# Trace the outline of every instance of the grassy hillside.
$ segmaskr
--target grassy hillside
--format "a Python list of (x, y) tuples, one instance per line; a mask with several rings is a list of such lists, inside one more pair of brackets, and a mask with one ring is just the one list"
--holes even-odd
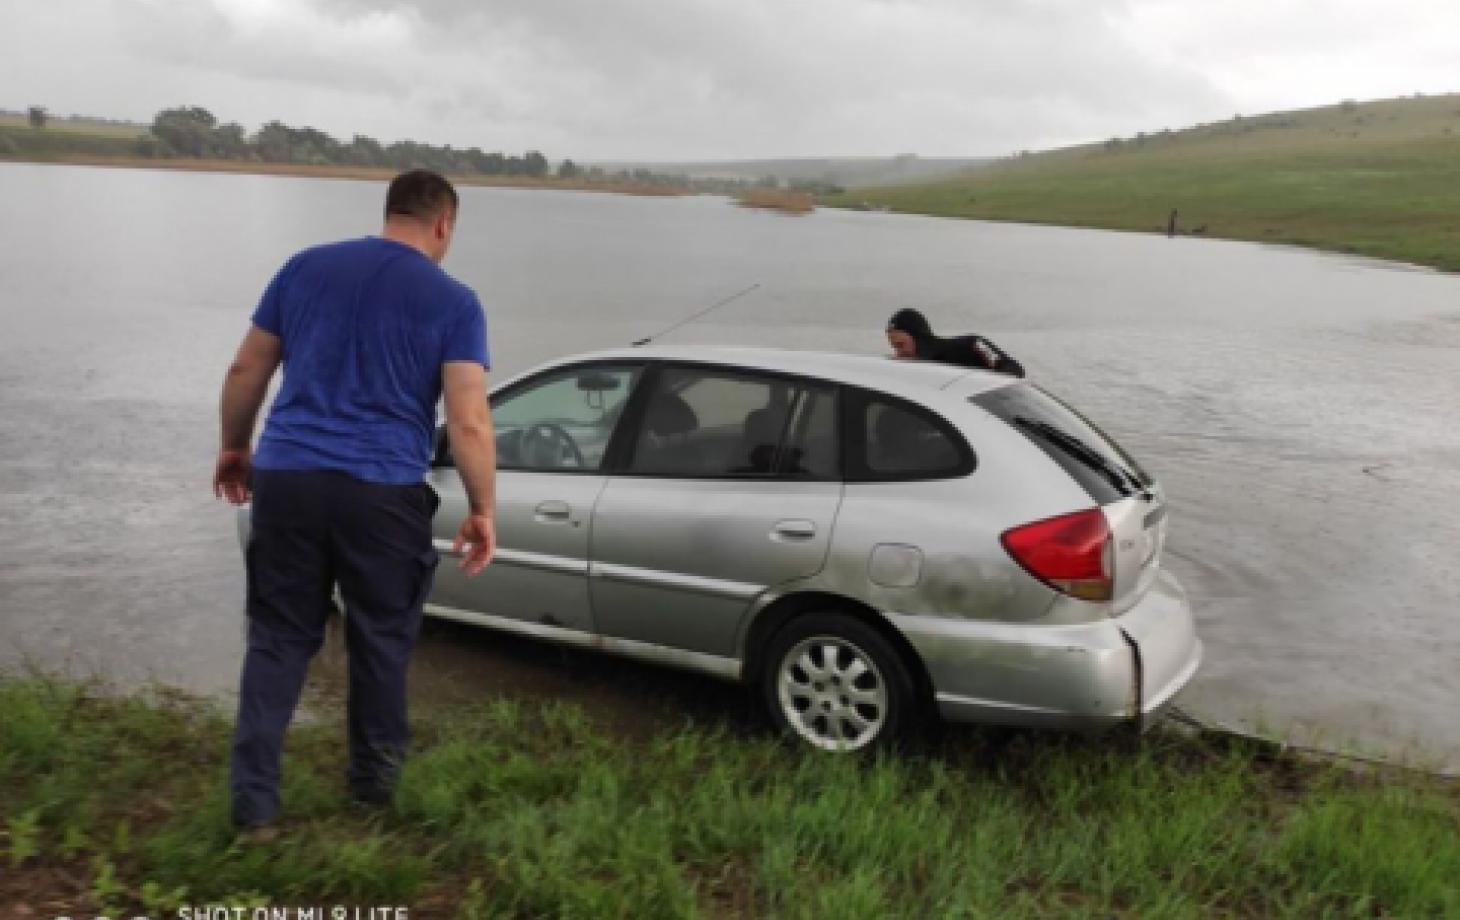
[[(131, 140), (149, 133), (149, 126), (131, 122), (106, 120), (81, 116), (52, 116), (47, 119), (46, 130), (76, 134), (119, 137)], [(0, 111), (0, 128), (21, 129), (31, 130), (26, 113)]]
[(887, 207), (897, 211), (972, 218), (1165, 232), (1169, 212), (1178, 210), (1180, 231), (1236, 239), (1287, 243), (1408, 261), (1460, 272), (1460, 94), (1355, 103), (1235, 119), (1178, 131), (1165, 131), (1013, 158), (961, 177), (913, 185), (854, 190), (825, 200), (826, 205)]

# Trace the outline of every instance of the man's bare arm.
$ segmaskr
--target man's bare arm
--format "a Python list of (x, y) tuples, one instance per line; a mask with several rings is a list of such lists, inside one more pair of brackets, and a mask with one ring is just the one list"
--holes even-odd
[(251, 469), (251, 443), (258, 412), (267, 393), (268, 385), (282, 358), (282, 344), (277, 336), (254, 326), (249, 329), (225, 375), (220, 402), (220, 446), (213, 483), (215, 495), (240, 505), (249, 499), (249, 477)]
[(233, 361), (226, 372), (220, 402), (221, 434), (221, 448), (225, 450), (249, 450), (257, 416), (267, 392), (269, 383), (281, 360), (282, 346), (278, 337), (253, 325), (245, 336)]
[(478, 573), (490, 560), (495, 551), (495, 487), (496, 457), (494, 431), (487, 396), (485, 367), (477, 363), (462, 361), (443, 364), (443, 384), (448, 436), (454, 462), (468, 498), (469, 512), (455, 541), (454, 552), (466, 552), (460, 567), (470, 575)]

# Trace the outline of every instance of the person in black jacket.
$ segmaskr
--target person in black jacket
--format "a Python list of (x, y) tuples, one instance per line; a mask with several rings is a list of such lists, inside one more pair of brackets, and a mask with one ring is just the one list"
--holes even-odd
[(960, 366), (990, 370), (1022, 378), (1026, 374), (1021, 364), (984, 336), (972, 335), (945, 338), (935, 335), (927, 319), (917, 309), (905, 308), (896, 312), (889, 321), (886, 330), (888, 341), (897, 357), (936, 361)]

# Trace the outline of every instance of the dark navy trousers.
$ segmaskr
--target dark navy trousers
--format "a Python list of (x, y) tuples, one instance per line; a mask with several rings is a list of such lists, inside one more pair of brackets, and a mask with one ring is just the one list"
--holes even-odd
[(336, 585), (344, 603), (344, 623), (349, 665), (348, 723), (349, 753), (348, 781), (354, 796), (376, 802), (390, 797), (409, 741), (405, 677), (438, 557), (431, 542), (431, 520), (440, 500), (428, 484), (396, 485), (368, 483), (334, 471), (259, 471), (254, 472), (250, 538), (246, 550), (248, 635), (231, 761), (232, 818), (241, 825), (265, 823), (278, 815), (282, 743), (300, 695), (309, 663), (322, 644)]

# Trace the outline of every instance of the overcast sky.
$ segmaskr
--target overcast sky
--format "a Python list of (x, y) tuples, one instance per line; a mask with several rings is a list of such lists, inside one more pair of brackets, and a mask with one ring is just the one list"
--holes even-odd
[(1266, 111), (1358, 99), (1460, 90), (1460, 0), (688, 0), (0, 0), (0, 108), (42, 104), (54, 111), (147, 120), (165, 105), (197, 104), (253, 130), (270, 118), (320, 128), (344, 139), (355, 133), (515, 152), (537, 147), (551, 158), (661, 160), (833, 155), (997, 155)]

